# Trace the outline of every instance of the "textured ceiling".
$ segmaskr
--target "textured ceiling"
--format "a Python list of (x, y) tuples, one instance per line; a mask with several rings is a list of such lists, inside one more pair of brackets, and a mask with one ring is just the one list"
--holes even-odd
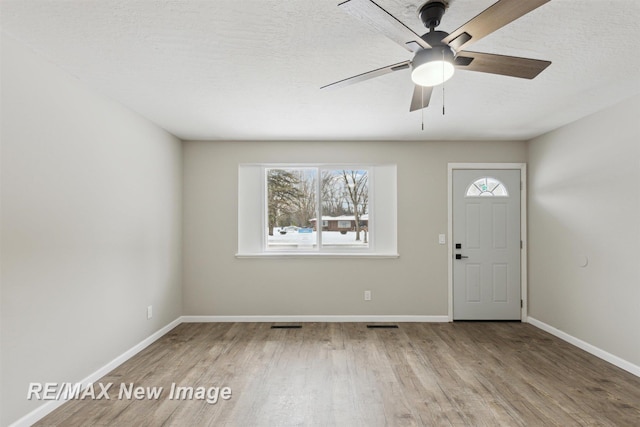
[[(175, 0), (3, 0), (0, 6), (2, 33), (18, 40), (108, 97), (115, 99), (182, 139), (243, 140), (384, 140), (528, 139), (611, 105), (640, 92), (640, 58), (638, 54), (639, 0), (553, 0), (474, 44), (471, 50), (548, 60), (553, 64), (532, 81), (460, 70), (445, 86), (446, 115), (442, 116), (442, 90), (436, 87), (429, 109), (424, 110), (425, 130), (421, 131), (421, 112), (408, 113), (413, 88), (408, 71), (401, 71), (337, 90), (319, 90), (320, 86), (363, 72), (412, 58), (410, 53), (337, 7), (338, 0)], [(451, 32), (491, 5), (495, 0), (452, 0), (439, 30)], [(413, 0), (378, 0), (379, 4), (420, 34), (426, 31), (415, 14), (420, 3)]]

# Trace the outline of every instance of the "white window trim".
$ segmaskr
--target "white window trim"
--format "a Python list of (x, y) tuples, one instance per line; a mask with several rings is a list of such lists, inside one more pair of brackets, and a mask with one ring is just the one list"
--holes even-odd
[[(393, 164), (370, 164), (288, 163), (284, 164), (274, 163), (264, 163), (260, 164), (239, 164), (238, 181), (238, 250), (235, 256), (239, 258), (311, 258), (315, 257), (330, 258), (395, 258), (399, 256), (397, 250), (397, 166)], [(265, 170), (269, 168), (303, 168), (317, 167), (324, 169), (357, 169), (369, 171), (369, 187), (370, 195), (369, 220), (373, 227), (370, 234), (369, 248), (349, 248), (345, 249), (332, 247), (315, 249), (308, 251), (296, 249), (288, 251), (266, 249), (266, 193)], [(376, 182), (376, 175), (384, 178)], [(376, 200), (385, 202), (376, 205)]]

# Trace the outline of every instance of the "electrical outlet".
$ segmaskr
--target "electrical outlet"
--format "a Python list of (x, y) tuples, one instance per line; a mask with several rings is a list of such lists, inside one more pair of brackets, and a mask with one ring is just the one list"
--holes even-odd
[(365, 292), (364, 290), (364, 300), (366, 301), (370, 301), (371, 299), (371, 292), (370, 290), (366, 290)]
[(153, 316), (153, 306), (151, 305), (150, 304), (147, 308), (147, 319), (151, 319)]

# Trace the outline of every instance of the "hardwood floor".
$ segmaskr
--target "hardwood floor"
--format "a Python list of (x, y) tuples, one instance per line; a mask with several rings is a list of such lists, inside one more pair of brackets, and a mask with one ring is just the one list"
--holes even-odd
[[(566, 426), (579, 425), (640, 426), (640, 379), (552, 336), (528, 324), (512, 323), (457, 322), (453, 323), (400, 323), (398, 329), (369, 329), (363, 323), (305, 323), (301, 329), (271, 329), (269, 323), (225, 323), (181, 324), (155, 343), (100, 380), (101, 384), (114, 383), (109, 392), (110, 400), (72, 400), (35, 424), (41, 426), (331, 426)], [(230, 387), (233, 394), (229, 400), (219, 399), (214, 405), (202, 399), (169, 399), (171, 384), (195, 388)], [(146, 387), (163, 387), (162, 395), (156, 399), (118, 398), (120, 387), (130, 385)]]

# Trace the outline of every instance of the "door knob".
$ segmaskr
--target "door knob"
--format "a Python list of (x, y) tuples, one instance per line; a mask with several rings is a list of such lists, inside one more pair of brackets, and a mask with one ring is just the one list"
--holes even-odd
[(463, 259), (468, 258), (468, 256), (464, 256), (460, 254), (455, 254), (455, 259)]

